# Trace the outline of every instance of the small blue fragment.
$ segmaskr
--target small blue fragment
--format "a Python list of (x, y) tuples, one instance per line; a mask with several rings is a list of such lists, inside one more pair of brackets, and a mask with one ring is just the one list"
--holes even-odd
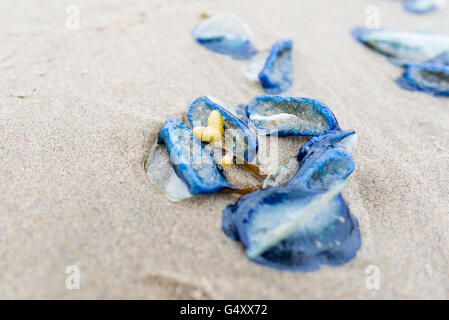
[(336, 130), (322, 135), (314, 137), (302, 145), (298, 152), (297, 160), (301, 162), (304, 157), (309, 153), (318, 151), (329, 146), (338, 146), (343, 148), (350, 153), (351, 153), (357, 144), (357, 136), (354, 130), (349, 130), (347, 131), (343, 130)]
[[(282, 270), (297, 271), (311, 271), (319, 269), (321, 264), (333, 266), (344, 264), (354, 258), (361, 245), (361, 239), (357, 219), (350, 214), (348, 207), (341, 195), (338, 195), (323, 209), (297, 229), (297, 231), (252, 261), (260, 264)], [(267, 231), (291, 220), (293, 214), (298, 212), (317, 196), (322, 193), (318, 191), (305, 190), (295, 187), (276, 187), (267, 189), (255, 191), (240, 198), (236, 204), (227, 206), (223, 214), (223, 231), (233, 240), (240, 241), (247, 248), (262, 235)]]
[(272, 94), (279, 94), (290, 88), (293, 82), (293, 73), (291, 61), (293, 42), (289, 39), (277, 41), (271, 48), (269, 55), (263, 68), (259, 74), (259, 79), (261, 82), (265, 92)]
[(430, 33), (402, 31), (384, 28), (378, 29), (371, 29), (364, 27), (356, 28), (351, 32), (355, 39), (375, 51), (388, 57), (389, 61), (397, 65), (404, 66), (410, 63), (425, 62), (436, 60), (444, 59), (449, 52), (449, 37), (442, 35)]
[(434, 0), (404, 0), (403, 5), (404, 9), (408, 11), (409, 12), (417, 14), (423, 14), (435, 11), (438, 9), (437, 5), (436, 5)]
[(171, 161), (176, 173), (187, 185), (191, 194), (201, 194), (199, 193), (209, 194), (224, 188), (228, 188), (235, 189), (235, 187), (229, 184), (219, 169), (214, 162), (213, 154), (205, 149), (201, 142), (193, 136), (192, 130), (183, 122), (175, 118), (169, 118), (160, 131), (158, 137), (159, 143), (164, 143), (170, 156)]
[(271, 135), (276, 134), (280, 136), (317, 136), (339, 128), (336, 118), (330, 109), (323, 103), (317, 100), (309, 98), (283, 97), (281, 96), (258, 96), (247, 105), (248, 125), (260, 135)]
[(288, 182), (287, 186), (297, 186), (305, 189), (320, 190), (327, 190), (335, 183), (345, 179), (354, 171), (355, 165), (351, 155), (344, 149), (340, 147), (330, 145), (330, 146), (318, 148), (311, 152), (309, 151), (306, 156), (302, 159), (299, 169), (293, 178)]
[(438, 65), (434, 64), (409, 64), (406, 68), (402, 77), (397, 80), (397, 84), (403, 88), (409, 90), (414, 90), (421, 91), (432, 94), (436, 96), (449, 96), (449, 66)]
[(223, 123), (226, 137), (235, 137), (234, 142), (234, 148), (233, 153), (242, 157), (247, 161), (250, 162), (255, 158), (257, 150), (257, 136), (250, 130), (245, 122), (235, 115), (229, 110), (213, 102), (207, 97), (203, 96), (195, 100), (190, 106), (187, 113), (188, 118), (192, 125), (193, 126), (207, 126), (207, 121), (211, 111), (215, 110), (219, 111), (223, 118)]
[(237, 60), (244, 60), (249, 59), (257, 53), (257, 49), (252, 44), (250, 40), (252, 34), (249, 28), (240, 18), (233, 14), (228, 13), (215, 16), (205, 20), (194, 28), (192, 35), (197, 42), (210, 50), (221, 54), (228, 55)]

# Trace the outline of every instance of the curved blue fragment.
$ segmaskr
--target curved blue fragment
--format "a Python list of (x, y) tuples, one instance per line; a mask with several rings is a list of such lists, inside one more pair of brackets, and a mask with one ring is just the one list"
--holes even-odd
[(357, 136), (354, 130), (349, 130), (348, 131), (342, 130), (335, 130), (319, 136), (314, 137), (302, 145), (299, 150), (297, 156), (297, 160), (301, 162), (304, 157), (309, 153), (318, 151), (329, 146), (338, 146), (343, 148), (350, 153), (353, 151), (357, 144)]
[(258, 96), (247, 105), (248, 125), (260, 135), (271, 135), (276, 134), (280, 136), (316, 136), (324, 134), (335, 129), (339, 129), (338, 123), (330, 108), (323, 103), (317, 100), (309, 98), (302, 98), (275, 96)]
[(245, 122), (235, 115), (229, 110), (213, 102), (207, 97), (203, 96), (195, 100), (189, 107), (187, 114), (189, 120), (194, 127), (199, 126), (207, 126), (207, 121), (211, 111), (215, 110), (219, 111), (223, 118), (223, 122), (226, 138), (232, 138), (234, 142), (233, 148), (233, 154), (243, 157), (246, 161), (250, 162), (255, 158), (257, 150), (257, 136), (250, 130)]
[[(325, 208), (318, 211), (312, 218), (305, 221), (294, 233), (265, 252), (252, 260), (263, 265), (282, 270), (297, 271), (311, 271), (319, 269), (321, 265), (337, 266), (345, 263), (354, 258), (361, 245), (361, 239), (357, 219), (350, 214), (348, 207), (341, 195), (337, 195)], [(231, 239), (241, 241), (245, 248), (249, 248), (259, 241), (271, 229), (290, 221), (311, 201), (323, 192), (307, 190), (295, 187), (277, 187), (256, 191), (241, 197), (235, 205), (229, 205), (225, 210), (223, 216), (223, 230)]]
[(417, 14), (422, 14), (429, 13), (434, 11), (438, 8), (434, 0), (405, 0), (403, 4), (404, 9), (408, 11), (409, 12)]
[(207, 19), (195, 27), (192, 33), (193, 38), (200, 44), (210, 50), (220, 54), (228, 55), (237, 60), (244, 60), (249, 59), (257, 53), (257, 50), (250, 41), (251, 35), (251, 31), (247, 25), (239, 18), (233, 14), (221, 14)]
[(235, 187), (229, 184), (219, 169), (214, 162), (213, 154), (205, 149), (201, 142), (193, 136), (192, 130), (183, 122), (175, 118), (169, 118), (160, 131), (158, 137), (159, 143), (164, 143), (170, 156), (171, 161), (176, 173), (186, 184), (192, 194), (201, 194), (199, 193), (209, 194), (224, 188), (228, 188), (235, 189)]
[(424, 62), (437, 59), (449, 53), (449, 37), (431, 33), (417, 32), (401, 31), (383, 28), (379, 29), (371, 29), (364, 27), (356, 28), (351, 32), (355, 39), (377, 52), (388, 57), (393, 64), (404, 65), (411, 63)]
[(340, 147), (330, 145), (326, 147), (315, 149), (313, 152), (309, 152), (301, 161), (299, 169), (293, 178), (288, 182), (287, 186), (297, 186), (305, 189), (320, 190), (327, 190), (335, 183), (345, 179), (355, 170), (355, 164), (351, 155), (344, 149)]
[(273, 45), (263, 68), (259, 74), (259, 79), (261, 82), (265, 92), (272, 94), (279, 94), (291, 87), (293, 80), (293, 72), (291, 62), (291, 56), (293, 44), (292, 40), (288, 39), (277, 41), (274, 45)]
[(449, 66), (438, 65), (434, 64), (409, 64), (406, 68), (402, 77), (397, 80), (397, 84), (404, 89), (421, 91), (432, 94), (436, 96), (449, 96)]

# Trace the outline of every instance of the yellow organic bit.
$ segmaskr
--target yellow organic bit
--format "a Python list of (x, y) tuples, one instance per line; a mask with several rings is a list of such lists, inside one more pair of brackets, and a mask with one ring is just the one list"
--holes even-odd
[(224, 155), (221, 160), (223, 166), (227, 166), (226, 167), (231, 165), (233, 161), (232, 157), (228, 155)]
[(221, 114), (217, 110), (213, 110), (210, 114), (208, 118), (208, 127), (203, 127), (199, 126), (194, 128), (193, 131), (194, 136), (201, 141), (209, 143), (215, 141), (221, 141), (223, 134), (223, 120)]
[(208, 126), (209, 127), (196, 127), (193, 129), (193, 133), (196, 138), (204, 142), (210, 143), (211, 142), (215, 141), (219, 141), (222, 139), (222, 135), (219, 130), (216, 129)]
[(223, 135), (223, 119), (221, 115), (217, 110), (213, 110), (210, 114), (208, 118), (208, 127), (211, 127), (216, 129), (219, 130), (222, 135)]

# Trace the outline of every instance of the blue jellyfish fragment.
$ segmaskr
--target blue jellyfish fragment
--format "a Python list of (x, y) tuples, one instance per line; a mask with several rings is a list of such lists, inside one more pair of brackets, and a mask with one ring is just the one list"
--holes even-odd
[(297, 160), (300, 161), (309, 153), (321, 150), (329, 146), (338, 146), (344, 148), (347, 152), (351, 153), (355, 148), (357, 144), (357, 136), (354, 130), (335, 130), (319, 136), (314, 137), (302, 145), (299, 150), (297, 156)]
[(192, 34), (193, 38), (200, 44), (210, 50), (221, 54), (228, 55), (237, 60), (244, 60), (249, 59), (257, 53), (257, 49), (251, 44), (252, 32), (248, 25), (237, 16), (231, 13), (225, 13), (208, 18), (195, 27)]
[[(246, 249), (249, 258), (256, 263), (282, 270), (295, 271), (311, 271), (319, 269), (321, 265), (337, 266), (345, 263), (354, 258), (361, 245), (361, 238), (357, 219), (351, 214), (341, 194), (332, 195), (320, 207), (313, 207), (312, 203), (320, 200), (327, 194), (321, 191), (306, 190), (295, 187), (275, 187), (256, 191), (241, 197), (235, 205), (228, 205), (223, 212), (222, 225), (224, 233), (233, 240), (241, 242)], [(261, 247), (265, 248), (259, 254), (254, 256), (252, 249)], [(277, 240), (266, 246), (265, 241), (272, 239), (273, 234)], [(279, 231), (288, 236), (284, 237), (278, 237)]]
[(449, 96), (449, 66), (430, 64), (411, 64), (406, 66), (403, 76), (397, 80), (398, 85), (405, 89), (421, 91), (438, 96)]
[(353, 29), (352, 34), (355, 39), (377, 52), (387, 56), (392, 63), (403, 66), (410, 63), (425, 62), (444, 59), (449, 52), (449, 37), (437, 34), (420, 32), (402, 31), (384, 28), (380, 29), (371, 29), (364, 27)]
[(302, 98), (275, 96), (258, 96), (251, 101), (247, 106), (248, 124), (258, 135), (269, 135), (276, 134), (280, 136), (318, 136), (339, 128), (336, 118), (330, 109), (323, 103), (317, 100), (309, 98)]
[(191, 129), (183, 122), (175, 118), (168, 118), (159, 133), (158, 139), (159, 144), (164, 143), (167, 149), (173, 168), (180, 179), (185, 182), (191, 194), (209, 194), (224, 188), (237, 189), (228, 183), (222, 173), (214, 162), (213, 153), (205, 149), (202, 143), (194, 137)]
[(293, 43), (291, 39), (285, 39), (277, 42), (272, 46), (265, 64), (259, 74), (258, 77), (264, 89), (264, 91), (270, 94), (278, 94), (283, 92), (290, 88), (293, 82), (293, 73), (291, 61), (291, 58)]
[(298, 170), (294, 177), (288, 182), (287, 186), (297, 186), (305, 189), (320, 190), (326, 190), (336, 183), (345, 179), (355, 170), (355, 165), (351, 155), (344, 149), (340, 147), (331, 145), (323, 148), (318, 148), (312, 152), (309, 151), (306, 156), (302, 159)]

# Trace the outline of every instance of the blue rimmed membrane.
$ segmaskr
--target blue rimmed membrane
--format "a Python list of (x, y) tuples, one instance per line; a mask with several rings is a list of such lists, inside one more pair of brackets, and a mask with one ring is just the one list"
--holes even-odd
[(354, 150), (357, 144), (357, 136), (354, 130), (335, 130), (319, 136), (314, 137), (308, 141), (303, 144), (300, 148), (297, 155), (297, 160), (301, 162), (302, 160), (307, 154), (318, 151), (329, 146), (338, 146), (343, 148), (350, 153)]
[(246, 161), (251, 162), (255, 158), (257, 150), (257, 137), (248, 127), (244, 121), (232, 112), (224, 107), (214, 102), (206, 96), (204, 96), (195, 100), (190, 106), (187, 113), (188, 118), (192, 126), (207, 126), (207, 121), (210, 114), (213, 110), (217, 110), (222, 115), (225, 134), (232, 135), (234, 139), (234, 147), (233, 154), (243, 157)]
[(203, 144), (193, 136), (193, 132), (187, 124), (175, 118), (168, 118), (159, 133), (158, 140), (158, 144), (165, 144), (171, 160), (173, 168), (180, 179), (185, 182), (189, 190), (193, 194), (209, 194), (224, 188), (236, 189), (235, 187), (229, 184), (220, 170), (214, 162), (213, 154), (209, 151), (205, 149)]
[(317, 136), (339, 128), (338, 123), (334, 115), (328, 106), (317, 100), (309, 98), (283, 97), (281, 96), (258, 96), (251, 101), (247, 106), (248, 124), (258, 135), (271, 135), (276, 134), (280, 136)]
[(387, 28), (371, 29), (364, 27), (354, 28), (351, 33), (356, 40), (377, 52), (389, 58), (390, 62), (402, 66), (410, 63), (425, 62), (442, 58), (449, 52), (449, 37), (431, 33), (407, 31), (401, 31)]
[[(328, 204), (318, 210), (309, 218), (304, 220), (302, 224), (289, 236), (256, 257), (252, 258), (254, 262), (281, 270), (296, 271), (311, 271), (319, 269), (321, 265), (337, 266), (345, 263), (354, 258), (361, 245), (361, 239), (357, 219), (351, 215), (343, 197), (339, 194), (331, 199)], [(291, 221), (301, 215), (308, 204), (323, 193), (319, 191), (306, 190), (296, 187), (275, 187), (254, 192), (241, 197), (235, 205), (228, 205), (223, 213), (222, 220), (223, 230), (227, 236), (236, 241), (240, 241), (246, 249), (258, 246), (268, 231)]]
[(403, 76), (397, 80), (397, 84), (403, 88), (409, 90), (413, 90), (425, 92), (437, 96), (449, 96), (449, 66), (433, 64), (410, 64), (406, 66)]
[(290, 39), (285, 39), (277, 42), (273, 45), (268, 55), (268, 57), (263, 67), (258, 76), (264, 90), (266, 92), (270, 94), (278, 94), (283, 92), (290, 88), (293, 82), (294, 75), (293, 74), (291, 59), (293, 45), (293, 41)]
[(355, 170), (355, 164), (349, 152), (340, 147), (332, 145), (327, 146), (322, 146), (314, 150), (310, 150), (301, 161), (299, 169), (293, 178), (288, 182), (287, 186), (297, 186), (304, 189), (321, 190), (328, 190), (332, 185), (345, 179)]
[(424, 14), (436, 11), (438, 7), (435, 2), (435, 0), (403, 0), (403, 6), (405, 10), (411, 13), (418, 14)]
[(225, 13), (209, 18), (205, 20), (195, 27), (192, 33), (193, 38), (200, 44), (212, 51), (221, 54), (228, 55), (237, 60), (244, 60), (249, 59), (257, 53), (257, 49), (252, 45), (251, 41), (252, 33), (250, 29), (240, 18), (233, 14), (229, 13)]

